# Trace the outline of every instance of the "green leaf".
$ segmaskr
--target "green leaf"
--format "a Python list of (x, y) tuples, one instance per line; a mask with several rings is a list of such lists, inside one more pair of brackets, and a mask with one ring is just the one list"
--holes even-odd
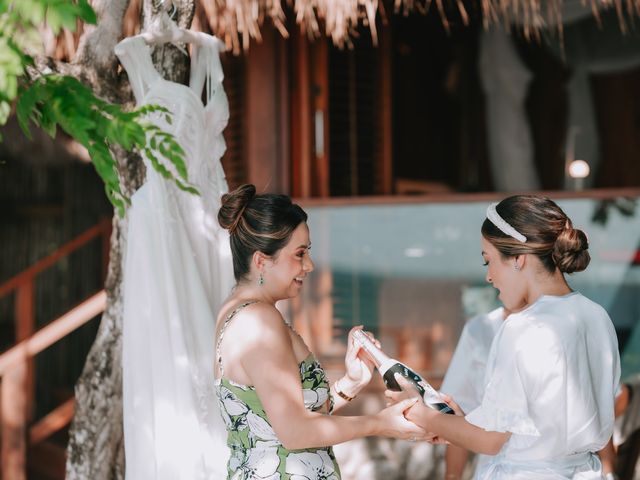
[[(150, 105), (131, 111), (125, 111), (118, 105), (111, 104), (96, 97), (90, 89), (74, 78), (57, 75), (45, 75), (32, 82), (25, 78), (20, 81), (24, 83), (19, 89), (12, 86), (23, 73), (24, 65), (32, 60), (17, 50), (15, 44), (4, 42), (5, 49), (0, 51), (0, 65), (11, 66), (0, 73), (0, 83), (4, 88), (0, 90), (0, 122), (6, 121), (12, 100), (16, 97), (16, 111), (19, 123), (26, 135), (30, 137), (29, 126), (32, 122), (54, 137), (59, 127), (87, 148), (97, 173), (104, 182), (107, 196), (118, 212), (122, 214), (130, 200), (121, 192), (116, 161), (109, 147), (117, 145), (128, 151), (137, 149), (145, 154), (154, 169), (164, 178), (175, 183), (178, 188), (192, 194), (199, 194), (198, 190), (189, 183), (184, 150), (172, 135), (149, 121), (148, 114), (159, 112), (170, 120), (171, 116), (165, 107)], [(46, 13), (62, 27), (68, 20), (64, 15), (70, 15), (71, 10), (59, 9), (59, 3), (68, 0), (24, 0), (31, 4), (35, 1), (45, 2), (50, 9)], [(0, 41), (4, 38), (0, 31)]]
[(57, 35), (63, 27), (71, 31), (76, 31), (76, 22), (80, 14), (80, 10), (76, 4), (65, 2), (57, 2), (55, 3), (50, 3), (46, 11), (45, 21), (52, 30), (55, 35)]
[(165, 166), (160, 163), (155, 155), (147, 148), (145, 151), (147, 157), (151, 163), (154, 169), (159, 173), (166, 179), (170, 179), (173, 177), (171, 173)]
[(96, 24), (97, 20), (96, 13), (90, 5), (87, 0), (79, 0), (78, 3), (79, 16), (85, 23), (92, 24)]
[(107, 197), (112, 204), (116, 209), (120, 218), (124, 217), (125, 207), (129, 202), (125, 202), (125, 198), (121, 195), (119, 191), (117, 192), (113, 191), (109, 186), (105, 185), (105, 192)]
[(185, 184), (182, 182), (178, 180), (176, 180), (176, 185), (183, 191), (196, 195), (200, 195), (200, 193), (194, 186)]
[(97, 172), (106, 184), (112, 187), (113, 190), (119, 191), (119, 180), (115, 166), (115, 162), (108, 148), (104, 143), (98, 142), (94, 142), (87, 147)]
[(30, 88), (20, 95), (16, 104), (16, 112), (19, 124), (21, 128), (27, 137), (27, 138), (31, 139), (31, 135), (28, 126), (29, 119), (32, 117), (34, 110), (38, 101), (38, 93), (34, 88)]
[(24, 23), (29, 23), (32, 25), (36, 25), (40, 24), (44, 21), (46, 8), (45, 2), (30, 0), (17, 0), (12, 2), (11, 7)]
[[(9, 103), (5, 101), (0, 101), (0, 125), (1, 125), (5, 124), (8, 119), (9, 116), (11, 111), (11, 108)], [(0, 139), (1, 141), (1, 136)]]

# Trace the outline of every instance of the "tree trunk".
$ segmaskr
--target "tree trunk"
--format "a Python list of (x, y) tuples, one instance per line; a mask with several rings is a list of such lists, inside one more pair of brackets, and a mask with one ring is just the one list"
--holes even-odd
[[(68, 480), (107, 480), (124, 478), (125, 466), (123, 434), (121, 340), (123, 304), (122, 292), (123, 262), (127, 239), (127, 216), (120, 218), (116, 215), (113, 219), (113, 231), (111, 239), (109, 268), (105, 287), (107, 294), (107, 308), (103, 315), (97, 335), (75, 389), (76, 410), (69, 434), (66, 471)], [(122, 22), (129, 0), (94, 0), (92, 4), (98, 15), (98, 25), (86, 30), (74, 63), (82, 80), (91, 86), (96, 94), (115, 103), (131, 103), (131, 95), (128, 83), (117, 76), (117, 60), (113, 51), (121, 36)], [(156, 67), (166, 78), (184, 83), (188, 75), (188, 59), (174, 47), (170, 45), (157, 47), (153, 54)], [(145, 175), (144, 166), (139, 157), (131, 152), (116, 150), (122, 190), (129, 197), (142, 183)], [(173, 0), (177, 8), (176, 20), (181, 27), (189, 27), (195, 11), (195, 0)], [(158, 11), (157, 1), (144, 0), (141, 25), (146, 25)]]

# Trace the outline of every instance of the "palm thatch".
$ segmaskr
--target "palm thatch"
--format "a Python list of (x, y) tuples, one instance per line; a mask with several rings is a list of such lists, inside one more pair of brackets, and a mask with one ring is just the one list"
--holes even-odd
[[(261, 42), (261, 31), (266, 19), (270, 20), (284, 38), (288, 37), (286, 11), (292, 11), (297, 25), (311, 40), (325, 35), (331, 38), (334, 44), (341, 48), (354, 46), (352, 40), (361, 24), (369, 28), (374, 45), (377, 44), (377, 21), (379, 16), (384, 26), (387, 20), (384, 4), (378, 0), (195, 0), (195, 13), (191, 29), (214, 34), (225, 41), (227, 48), (237, 54), (249, 49), (251, 40)], [(597, 20), (601, 11), (615, 7), (622, 32), (628, 30), (628, 25), (636, 16), (640, 16), (640, 0), (393, 0), (393, 14), (428, 13), (434, 2), (444, 26), (448, 29), (450, 15), (454, 12), (465, 24), (469, 23), (469, 7), (478, 10), (485, 28), (498, 22), (508, 28), (512, 24), (518, 25), (527, 37), (535, 35), (543, 29), (555, 29), (562, 32), (563, 14), (568, 4), (572, 8), (590, 9)], [(43, 29), (48, 55), (63, 60), (73, 58), (83, 28), (79, 28), (76, 33), (64, 32), (55, 39)], [(140, 30), (139, 20), (142, 0), (131, 0), (123, 21), (124, 35), (132, 35)]]

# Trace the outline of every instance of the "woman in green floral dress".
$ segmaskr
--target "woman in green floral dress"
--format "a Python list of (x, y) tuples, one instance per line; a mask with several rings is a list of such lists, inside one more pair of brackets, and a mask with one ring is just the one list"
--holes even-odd
[(403, 412), (414, 403), (415, 399), (389, 407), (374, 415), (349, 417), (332, 415), (355, 397), (371, 378), (373, 366), (358, 356), (359, 347), (355, 345), (350, 331), (345, 362), (346, 374), (331, 386), (322, 368), (299, 335), (288, 326), (275, 306), (277, 301), (297, 296), (314, 265), (309, 256), (310, 243), (306, 212), (284, 195), (257, 194), (253, 185), (245, 185), (223, 197), (218, 220), (229, 232), (237, 285), (221, 309), (218, 319), (216, 347), (216, 389), (222, 416), (228, 431), (227, 443), (231, 452), (227, 467), (229, 480), (263, 479), (276, 480), (340, 480), (340, 474), (331, 445), (361, 437), (379, 435), (400, 438), (426, 438), (425, 432), (404, 418)]

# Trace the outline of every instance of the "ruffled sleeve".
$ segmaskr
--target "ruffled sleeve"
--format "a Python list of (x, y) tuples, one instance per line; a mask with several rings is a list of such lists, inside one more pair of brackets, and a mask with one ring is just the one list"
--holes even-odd
[(466, 416), (468, 422), (488, 431), (512, 432), (511, 442), (523, 448), (532, 443), (541, 435), (543, 421), (539, 417), (536, 407), (539, 398), (552, 401), (561, 397), (565, 385), (566, 361), (563, 351), (554, 333), (538, 324), (530, 325), (520, 319), (509, 322), (496, 339), (487, 367), (487, 382), (481, 405)]

